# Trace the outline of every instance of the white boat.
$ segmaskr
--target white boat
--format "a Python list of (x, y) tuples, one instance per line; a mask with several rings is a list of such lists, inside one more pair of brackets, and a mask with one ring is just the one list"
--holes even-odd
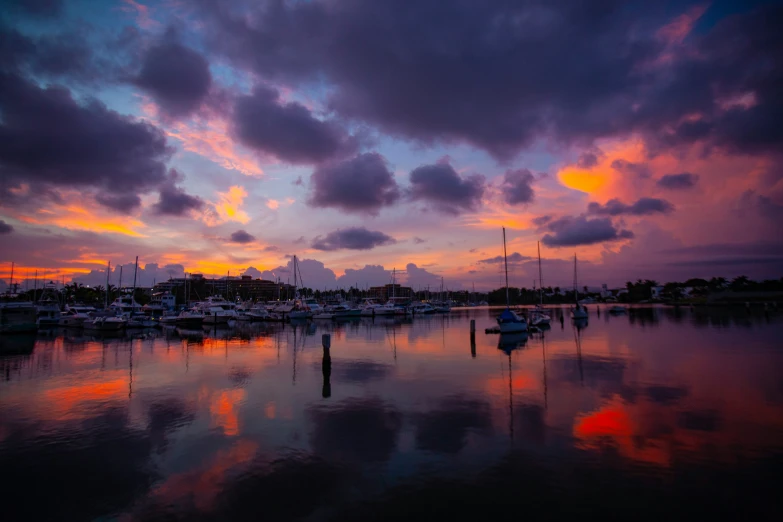
[(72, 328), (78, 328), (83, 326), (84, 322), (91, 319), (91, 314), (95, 313), (95, 308), (90, 306), (74, 305), (66, 305), (65, 310), (61, 315), (58, 325), (61, 327)]
[(619, 305), (615, 305), (615, 306), (610, 307), (608, 311), (612, 314), (623, 314), (627, 313), (627, 308), (623, 306)]
[(342, 318), (357, 317), (361, 316), (362, 309), (358, 308), (352, 307), (344, 302), (341, 303), (325, 307), (324, 311), (328, 312), (333, 314), (335, 318)]
[(158, 320), (159, 324), (166, 325), (172, 325), (176, 324), (179, 314), (172, 311), (168, 311), (163, 313), (163, 314)]
[(505, 272), (506, 308), (497, 318), (499, 329), (501, 334), (505, 334), (526, 332), (528, 328), (526, 320), (511, 310), (510, 305), (508, 279), (508, 271), (506, 247), (505, 229), (503, 226), (503, 239), (504, 261)]
[(411, 305), (411, 308), (414, 314), (433, 314), (436, 312), (434, 307), (430, 303), (418, 302)]
[(59, 320), (61, 315), (61, 311), (58, 299), (56, 284), (51, 281), (45, 285), (37, 305), (37, 320), (39, 328), (55, 327), (59, 325)]
[(193, 309), (191, 310), (184, 310), (176, 317), (175, 324), (178, 326), (197, 326), (201, 325), (204, 319), (204, 314), (198, 310)]
[(227, 309), (222, 306), (212, 306), (202, 311), (203, 311), (203, 324), (227, 324), (229, 321), (237, 318), (237, 312), (233, 309)]
[(127, 294), (119, 297), (112, 302), (108, 307), (109, 311), (115, 315), (121, 315), (129, 318), (135, 314), (142, 314), (142, 306), (137, 302), (135, 300), (131, 294)]
[(103, 316), (101, 317), (95, 317), (84, 322), (83, 326), (85, 330), (102, 331), (109, 331), (114, 332), (123, 330), (127, 327), (127, 322), (123, 317), (113, 316)]
[(0, 302), (0, 333), (19, 333), (36, 332), (38, 328), (37, 319), (37, 308), (30, 302), (22, 302), (13, 301), (9, 302)]
[(577, 258), (574, 254), (574, 294), (576, 302), (575, 306), (571, 310), (571, 316), (573, 320), (578, 321), (585, 321), (588, 317), (588, 313), (586, 308), (581, 302), (577, 300), (578, 293), (577, 286), (578, 279), (577, 272)]

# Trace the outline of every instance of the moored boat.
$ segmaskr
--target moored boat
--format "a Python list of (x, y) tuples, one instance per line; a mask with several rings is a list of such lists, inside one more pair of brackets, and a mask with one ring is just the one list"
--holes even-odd
[(34, 332), (38, 330), (37, 317), (37, 309), (31, 302), (18, 302), (12, 301), (10, 302), (0, 302), (0, 333), (23, 333)]
[(505, 278), (506, 309), (497, 317), (498, 326), (501, 334), (518, 333), (527, 331), (527, 323), (525, 319), (510, 309), (510, 304), (508, 280), (508, 270), (506, 246), (505, 228), (503, 226), (503, 244), (504, 256)]

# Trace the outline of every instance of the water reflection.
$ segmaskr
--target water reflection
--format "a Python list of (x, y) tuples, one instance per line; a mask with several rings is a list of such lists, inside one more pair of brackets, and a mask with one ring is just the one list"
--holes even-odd
[[(364, 319), (322, 324), (242, 324), (229, 328), (147, 330), (114, 338), (72, 331), (0, 337), (0, 467), (10, 477), (4, 509), (9, 520), (114, 517), (143, 520), (164, 518), (257, 519), (261, 517), (357, 520), (367, 516), (393, 518), (423, 502), (438, 502), (442, 513), (494, 515), (492, 504), (526, 506), (532, 497), (553, 506), (551, 515), (580, 513), (586, 503), (602, 513), (616, 508), (616, 501), (655, 504), (651, 511), (622, 510), (623, 518), (664, 513), (667, 500), (671, 509), (703, 508), (700, 499), (709, 498), (716, 513), (731, 513), (734, 508), (718, 493), (729, 487), (764, 513), (776, 496), (755, 483), (775, 483), (770, 474), (783, 453), (783, 353), (780, 349), (781, 316), (717, 310), (636, 307), (622, 317), (591, 309), (588, 323), (570, 322), (531, 335), (485, 335), (495, 313), (480, 309), (433, 317)], [(476, 319), (476, 335), (469, 335), (470, 319)]]

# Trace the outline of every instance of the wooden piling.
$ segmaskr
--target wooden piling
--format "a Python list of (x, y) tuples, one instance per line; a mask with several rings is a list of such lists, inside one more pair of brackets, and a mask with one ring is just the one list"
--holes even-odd
[(471, 319), (470, 324), (470, 331), (471, 335), (474, 335), (475, 333), (475, 319)]

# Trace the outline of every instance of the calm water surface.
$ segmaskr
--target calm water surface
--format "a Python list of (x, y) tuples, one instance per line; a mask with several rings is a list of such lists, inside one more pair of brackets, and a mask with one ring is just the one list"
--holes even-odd
[[(476, 309), (404, 320), (364, 319), (353, 322), (301, 325), (241, 324), (232, 329), (146, 331), (131, 338), (100, 338), (77, 332), (55, 331), (31, 337), (0, 336), (0, 511), (3, 520), (319, 520), (481, 519), (496, 520), (561, 519), (580, 515), (606, 519), (780, 519), (783, 482), (783, 315), (721, 310), (641, 308), (621, 317), (591, 309), (589, 325), (577, 330), (567, 317), (562, 328), (556, 311), (551, 330), (499, 346), (499, 336), (483, 333), (497, 312)], [(331, 333), (331, 360), (324, 360), (320, 336)], [(470, 318), (478, 322), (474, 345), (469, 334)]]

